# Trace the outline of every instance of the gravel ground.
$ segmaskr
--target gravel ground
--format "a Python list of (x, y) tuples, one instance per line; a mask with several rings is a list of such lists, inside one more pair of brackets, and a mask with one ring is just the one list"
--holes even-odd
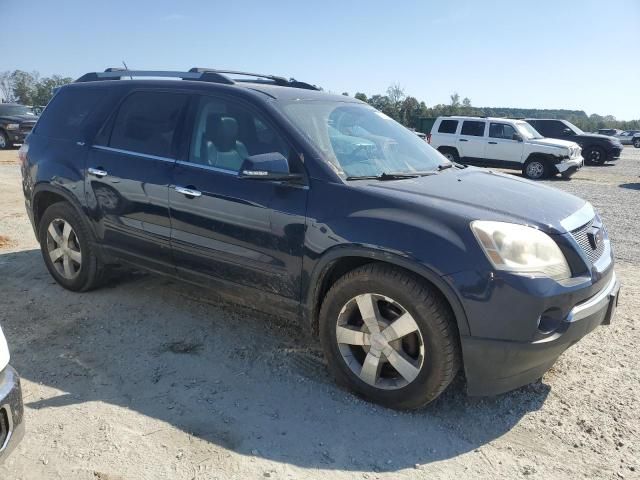
[(420, 412), (401, 413), (371, 405), (337, 388), (326, 373), (319, 349), (296, 326), (242, 307), (222, 303), (213, 293), (150, 275), (128, 272), (98, 291), (76, 295), (57, 286), (46, 272), (23, 206), (16, 151), (0, 152), (0, 320), (12, 349), (12, 363), (23, 377), (27, 432), (22, 443), (0, 469), (0, 479), (136, 479), (363, 478), (405, 479), (462, 478), (640, 478), (639, 330), (636, 324), (640, 302), (638, 199), (640, 195), (640, 150), (626, 148), (622, 159), (613, 166), (584, 168), (571, 181), (549, 180), (551, 185), (589, 199), (601, 213), (613, 239), (623, 290), (614, 324), (599, 328), (563, 355), (541, 382), (494, 398), (468, 398), (459, 378), (439, 400)]

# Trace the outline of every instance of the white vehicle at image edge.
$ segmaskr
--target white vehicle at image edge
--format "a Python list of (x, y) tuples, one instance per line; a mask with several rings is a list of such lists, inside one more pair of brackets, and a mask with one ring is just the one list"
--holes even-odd
[(521, 170), (525, 177), (534, 180), (541, 179), (560, 173), (563, 177), (568, 178), (584, 165), (580, 146), (574, 142), (543, 137), (530, 125), (525, 121), (501, 118), (452, 116), (450, 117), (438, 117), (431, 130), (431, 146), (435, 148), (451, 161), (472, 165), (516, 169)]

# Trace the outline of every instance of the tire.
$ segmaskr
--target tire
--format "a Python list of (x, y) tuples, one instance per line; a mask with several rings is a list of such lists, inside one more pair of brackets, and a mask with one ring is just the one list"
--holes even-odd
[(458, 163), (460, 162), (460, 158), (458, 153), (456, 149), (454, 148), (443, 148), (439, 150), (439, 151), (442, 155), (446, 157), (449, 161)]
[[(424, 406), (439, 396), (454, 378), (461, 364), (458, 332), (452, 312), (435, 288), (417, 276), (384, 264), (369, 264), (350, 271), (335, 283), (324, 298), (320, 313), (320, 336), (328, 367), (338, 383), (371, 401), (387, 407), (399, 409), (414, 409)], [(362, 309), (369, 305), (377, 305), (377, 323), (381, 331), (373, 335), (362, 319)], [(401, 334), (387, 328), (390, 322), (401, 332), (409, 332)], [(365, 373), (362, 367), (365, 363), (371, 367)], [(402, 317), (401, 325), (395, 321)], [(360, 345), (368, 341), (371, 345)]]
[(547, 178), (549, 174), (549, 168), (546, 162), (542, 159), (532, 158), (534, 159), (527, 160), (524, 165), (522, 171), (523, 176), (531, 180), (539, 180)]
[(0, 150), (7, 149), (11, 147), (12, 146), (6, 133), (0, 130)]
[(102, 280), (104, 268), (95, 251), (93, 237), (87, 224), (70, 204), (65, 202), (59, 202), (48, 207), (40, 220), (38, 231), (41, 250), (45, 264), (53, 278), (63, 287), (72, 291), (88, 291), (98, 286)]
[(584, 156), (586, 162), (592, 165), (603, 165), (606, 161), (607, 156), (605, 151), (601, 147), (593, 146), (588, 148)]
[(640, 148), (640, 138), (637, 138), (633, 140), (633, 146), (636, 148)]

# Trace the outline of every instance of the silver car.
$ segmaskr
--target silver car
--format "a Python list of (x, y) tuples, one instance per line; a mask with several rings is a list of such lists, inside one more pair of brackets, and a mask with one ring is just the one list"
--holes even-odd
[(627, 130), (629, 131), (624, 131), (615, 136), (618, 138), (622, 144), (629, 145), (634, 144), (634, 138), (638, 139), (639, 136), (640, 138), (640, 130)]

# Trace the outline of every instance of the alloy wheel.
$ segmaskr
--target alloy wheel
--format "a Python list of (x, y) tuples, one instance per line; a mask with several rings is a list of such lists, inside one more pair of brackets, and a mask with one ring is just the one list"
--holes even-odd
[(0, 149), (5, 149), (7, 145), (7, 143), (6, 138), (4, 134), (0, 133)]
[(82, 264), (82, 255), (79, 241), (74, 230), (66, 220), (58, 218), (51, 221), (47, 230), (47, 251), (52, 264), (60, 276), (68, 280), (72, 280), (79, 274)]
[(599, 162), (601, 158), (602, 155), (600, 151), (596, 149), (592, 150), (591, 150), (589, 154), (589, 160), (591, 160), (593, 162)]
[(370, 293), (355, 296), (343, 306), (337, 320), (336, 329), (336, 336), (338, 347), (343, 359), (353, 373), (370, 386), (387, 390), (395, 390), (406, 386), (414, 381), (424, 366), (425, 354), (424, 341), (419, 327), (412, 315), (396, 301), (386, 296)]

